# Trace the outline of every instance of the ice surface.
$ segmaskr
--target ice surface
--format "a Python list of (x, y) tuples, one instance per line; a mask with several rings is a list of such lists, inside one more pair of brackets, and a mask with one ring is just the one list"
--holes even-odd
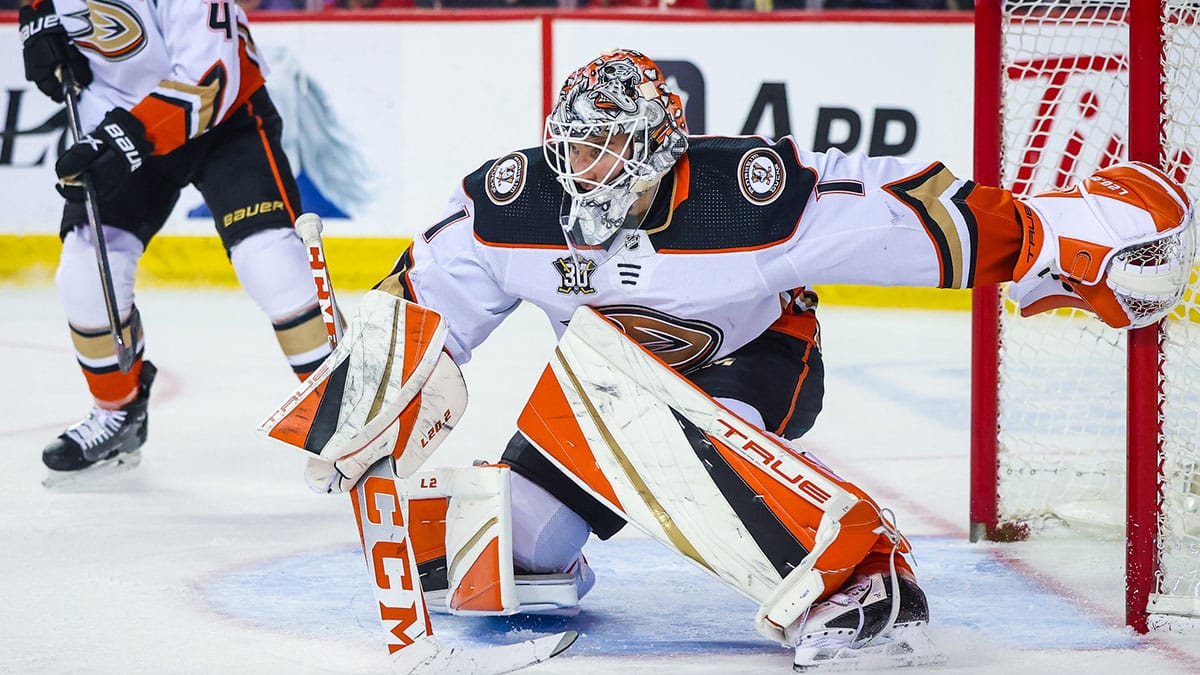
[[(9, 473), (0, 494), (0, 673), (383, 673), (388, 664), (347, 498), (311, 495), (302, 483), (302, 456), (254, 432), (256, 425), (295, 384), (275, 344), (271, 326), (241, 292), (140, 291), (150, 357), (161, 369), (151, 402), (150, 439), (138, 470), (86, 490), (45, 490), (39, 448), (86, 412), (89, 400), (71, 351), (63, 314), (53, 289), (0, 287), (0, 358), (8, 369), (8, 385), (0, 389), (0, 451)], [(805, 443), (823, 459), (890, 507), (915, 545), (919, 576), (930, 597), (933, 638), (948, 654), (938, 673), (1200, 673), (1200, 633), (1162, 633), (1140, 638), (1122, 626), (1122, 546), (1070, 537), (1008, 545), (967, 543), (969, 322), (966, 313), (828, 308), (822, 309), (827, 382), (826, 410)], [(754, 606), (655, 543), (626, 532), (607, 542), (590, 542), (586, 551), (599, 577), (581, 615), (573, 619), (474, 619), (434, 615), (434, 632), (451, 644), (497, 644), (572, 627), (583, 634), (572, 650), (530, 673), (675, 673), (790, 672), (789, 652), (760, 639), (751, 627)], [(543, 316), (522, 308), (464, 368), (472, 399), (465, 418), (434, 459), (441, 464), (496, 458), (513, 430), (515, 416), (550, 353), (553, 336)]]

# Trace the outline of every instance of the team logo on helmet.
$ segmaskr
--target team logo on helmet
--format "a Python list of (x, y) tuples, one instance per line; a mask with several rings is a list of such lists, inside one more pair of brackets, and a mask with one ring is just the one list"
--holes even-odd
[(782, 193), (786, 179), (781, 158), (775, 151), (769, 148), (759, 148), (747, 152), (740, 161), (738, 169), (739, 186), (743, 195), (752, 203), (758, 205), (770, 204)]
[(522, 192), (526, 179), (526, 157), (520, 153), (512, 153), (496, 161), (488, 171), (485, 179), (487, 195), (492, 202), (497, 205), (504, 205), (514, 200)]

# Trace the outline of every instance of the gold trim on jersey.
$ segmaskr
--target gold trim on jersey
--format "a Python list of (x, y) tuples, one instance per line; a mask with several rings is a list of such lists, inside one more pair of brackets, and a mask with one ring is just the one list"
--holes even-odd
[(919, 219), (935, 245), (941, 266), (939, 286), (943, 288), (962, 288), (964, 277), (964, 248), (957, 225), (951, 213), (940, 200), (958, 179), (942, 163), (935, 163), (919, 174), (885, 185), (884, 189), (909, 207)]
[(657, 227), (645, 230), (647, 235), (655, 234), (663, 231), (671, 225), (676, 207), (688, 196), (688, 187), (687, 182), (690, 178), (690, 165), (686, 155), (679, 159), (672, 173), (672, 179), (671, 198), (668, 206), (667, 213), (664, 223)]
[(189, 130), (188, 139), (197, 136), (209, 127), (216, 108), (216, 100), (221, 92), (222, 84), (219, 80), (213, 80), (209, 85), (191, 84), (168, 80), (164, 80), (159, 83), (160, 88), (179, 92), (198, 100), (200, 104), (195, 111), (197, 118), (196, 128)]

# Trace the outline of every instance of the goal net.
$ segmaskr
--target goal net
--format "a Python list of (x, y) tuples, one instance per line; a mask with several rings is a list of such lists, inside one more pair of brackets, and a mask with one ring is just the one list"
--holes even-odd
[[(1148, 614), (1200, 617), (1200, 298), (1195, 268), (1183, 303), (1162, 325), (1129, 333), (1115, 331), (1079, 311), (1062, 310), (1022, 320), (1005, 296), (1006, 289), (980, 288), (975, 293), (972, 437), (972, 538), (1023, 538), (1061, 527), (1127, 539), (1127, 620), (1144, 631)], [(977, 3), (976, 179), (1027, 195), (1069, 187), (1095, 170), (1127, 158), (1157, 164), (1183, 184), (1194, 202), (1200, 199), (1200, 170), (1193, 165), (1200, 150), (1200, 4), (1192, 0), (983, 0)]]

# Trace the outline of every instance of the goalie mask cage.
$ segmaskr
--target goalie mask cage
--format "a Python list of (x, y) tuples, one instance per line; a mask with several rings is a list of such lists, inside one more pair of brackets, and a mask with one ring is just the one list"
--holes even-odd
[[(1020, 319), (1000, 287), (976, 288), (973, 299), (971, 539), (1005, 539), (1060, 526), (1110, 527), (1125, 534), (1126, 621), (1140, 632), (1173, 616), (1200, 617), (1200, 298), (1195, 267), (1183, 303), (1161, 324), (1126, 333), (1113, 330), (1074, 309)], [(975, 178), (985, 184), (1002, 185), (1023, 196), (1070, 186), (1099, 168), (1126, 158), (1156, 164), (1183, 184), (1194, 203), (1200, 198), (1200, 170), (1193, 165), (1200, 150), (1200, 3), (1192, 0), (980, 0), (976, 4)]]

